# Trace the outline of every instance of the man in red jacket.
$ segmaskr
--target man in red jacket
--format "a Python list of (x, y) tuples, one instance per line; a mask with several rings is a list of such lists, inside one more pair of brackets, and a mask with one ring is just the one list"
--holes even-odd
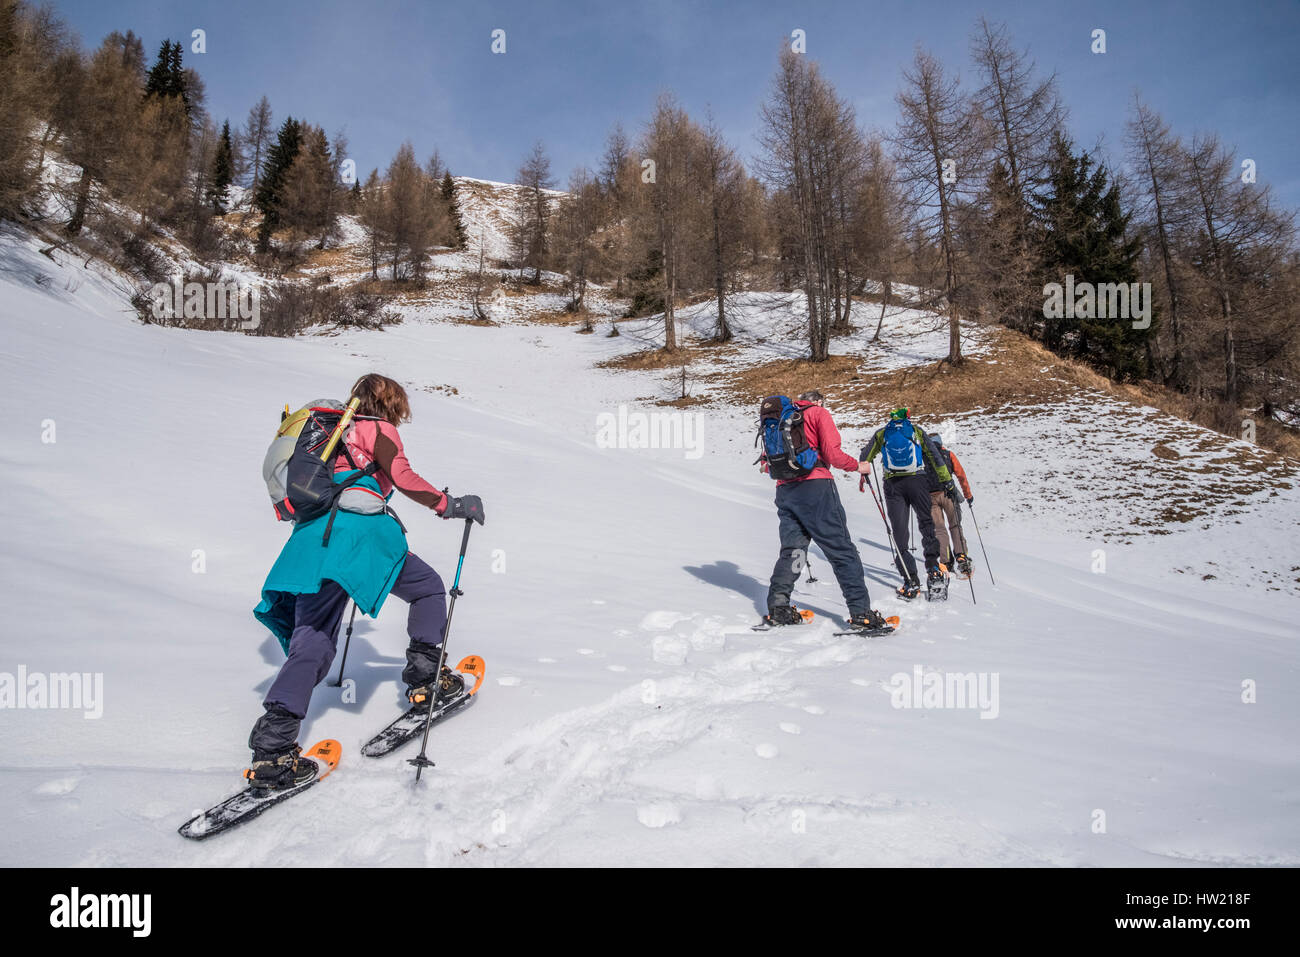
[(851, 628), (887, 628), (884, 618), (871, 608), (862, 563), (847, 527), (847, 520), (829, 466), (855, 473), (868, 471), (869, 466), (841, 450), (841, 437), (819, 391), (803, 393), (795, 404), (802, 410), (804, 438), (818, 453), (816, 466), (805, 476), (779, 481), (775, 497), (780, 523), (780, 554), (771, 577), (766, 622), (775, 625), (799, 624), (803, 620), (791, 603), (792, 590), (806, 564), (808, 543), (815, 540), (830, 563), (850, 613)]

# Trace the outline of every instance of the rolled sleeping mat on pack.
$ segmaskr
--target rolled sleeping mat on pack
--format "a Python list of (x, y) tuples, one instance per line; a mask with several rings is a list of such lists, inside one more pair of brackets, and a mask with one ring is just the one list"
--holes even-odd
[(355, 396), (347, 405), (341, 418), (330, 437), (321, 455), (321, 459), (326, 462), (331, 461), (335, 448), (351, 422), (359, 406), (360, 398)]

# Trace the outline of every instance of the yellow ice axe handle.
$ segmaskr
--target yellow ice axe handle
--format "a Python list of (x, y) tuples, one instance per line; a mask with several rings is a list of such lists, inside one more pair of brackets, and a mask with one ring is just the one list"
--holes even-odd
[(344, 413), (323, 450), (321, 457), (323, 461), (329, 462), (340, 439), (352, 420), (360, 402), (359, 397), (351, 399)]

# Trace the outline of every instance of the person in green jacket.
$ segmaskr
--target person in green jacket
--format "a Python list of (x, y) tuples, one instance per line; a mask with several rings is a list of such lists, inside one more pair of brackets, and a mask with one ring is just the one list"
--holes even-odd
[(928, 462), (944, 489), (950, 489), (956, 497), (951, 474), (944, 460), (924, 431), (910, 421), (908, 408), (899, 408), (891, 412), (889, 421), (873, 435), (872, 439), (862, 450), (858, 460), (868, 463), (878, 455), (882, 456), (883, 488), (888, 520), (902, 563), (903, 583), (897, 591), (905, 600), (915, 598), (920, 588), (916, 563), (909, 550), (910, 532), (909, 509), (915, 513), (921, 536), (928, 581), (932, 583), (943, 578), (940, 562), (940, 548), (931, 513), (931, 500), (926, 468)]

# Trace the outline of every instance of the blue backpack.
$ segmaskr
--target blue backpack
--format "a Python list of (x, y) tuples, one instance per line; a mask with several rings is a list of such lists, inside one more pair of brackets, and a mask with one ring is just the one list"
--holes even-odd
[(882, 462), (886, 472), (892, 474), (916, 474), (924, 471), (925, 466), (922, 450), (915, 436), (915, 428), (909, 419), (893, 419), (884, 428), (882, 452)]
[(759, 461), (766, 461), (769, 473), (774, 480), (789, 480), (807, 476), (818, 465), (818, 451), (809, 445), (804, 432), (802, 411), (788, 396), (776, 395), (765, 398), (760, 407), (760, 428), (754, 444), (762, 442), (763, 448)]

